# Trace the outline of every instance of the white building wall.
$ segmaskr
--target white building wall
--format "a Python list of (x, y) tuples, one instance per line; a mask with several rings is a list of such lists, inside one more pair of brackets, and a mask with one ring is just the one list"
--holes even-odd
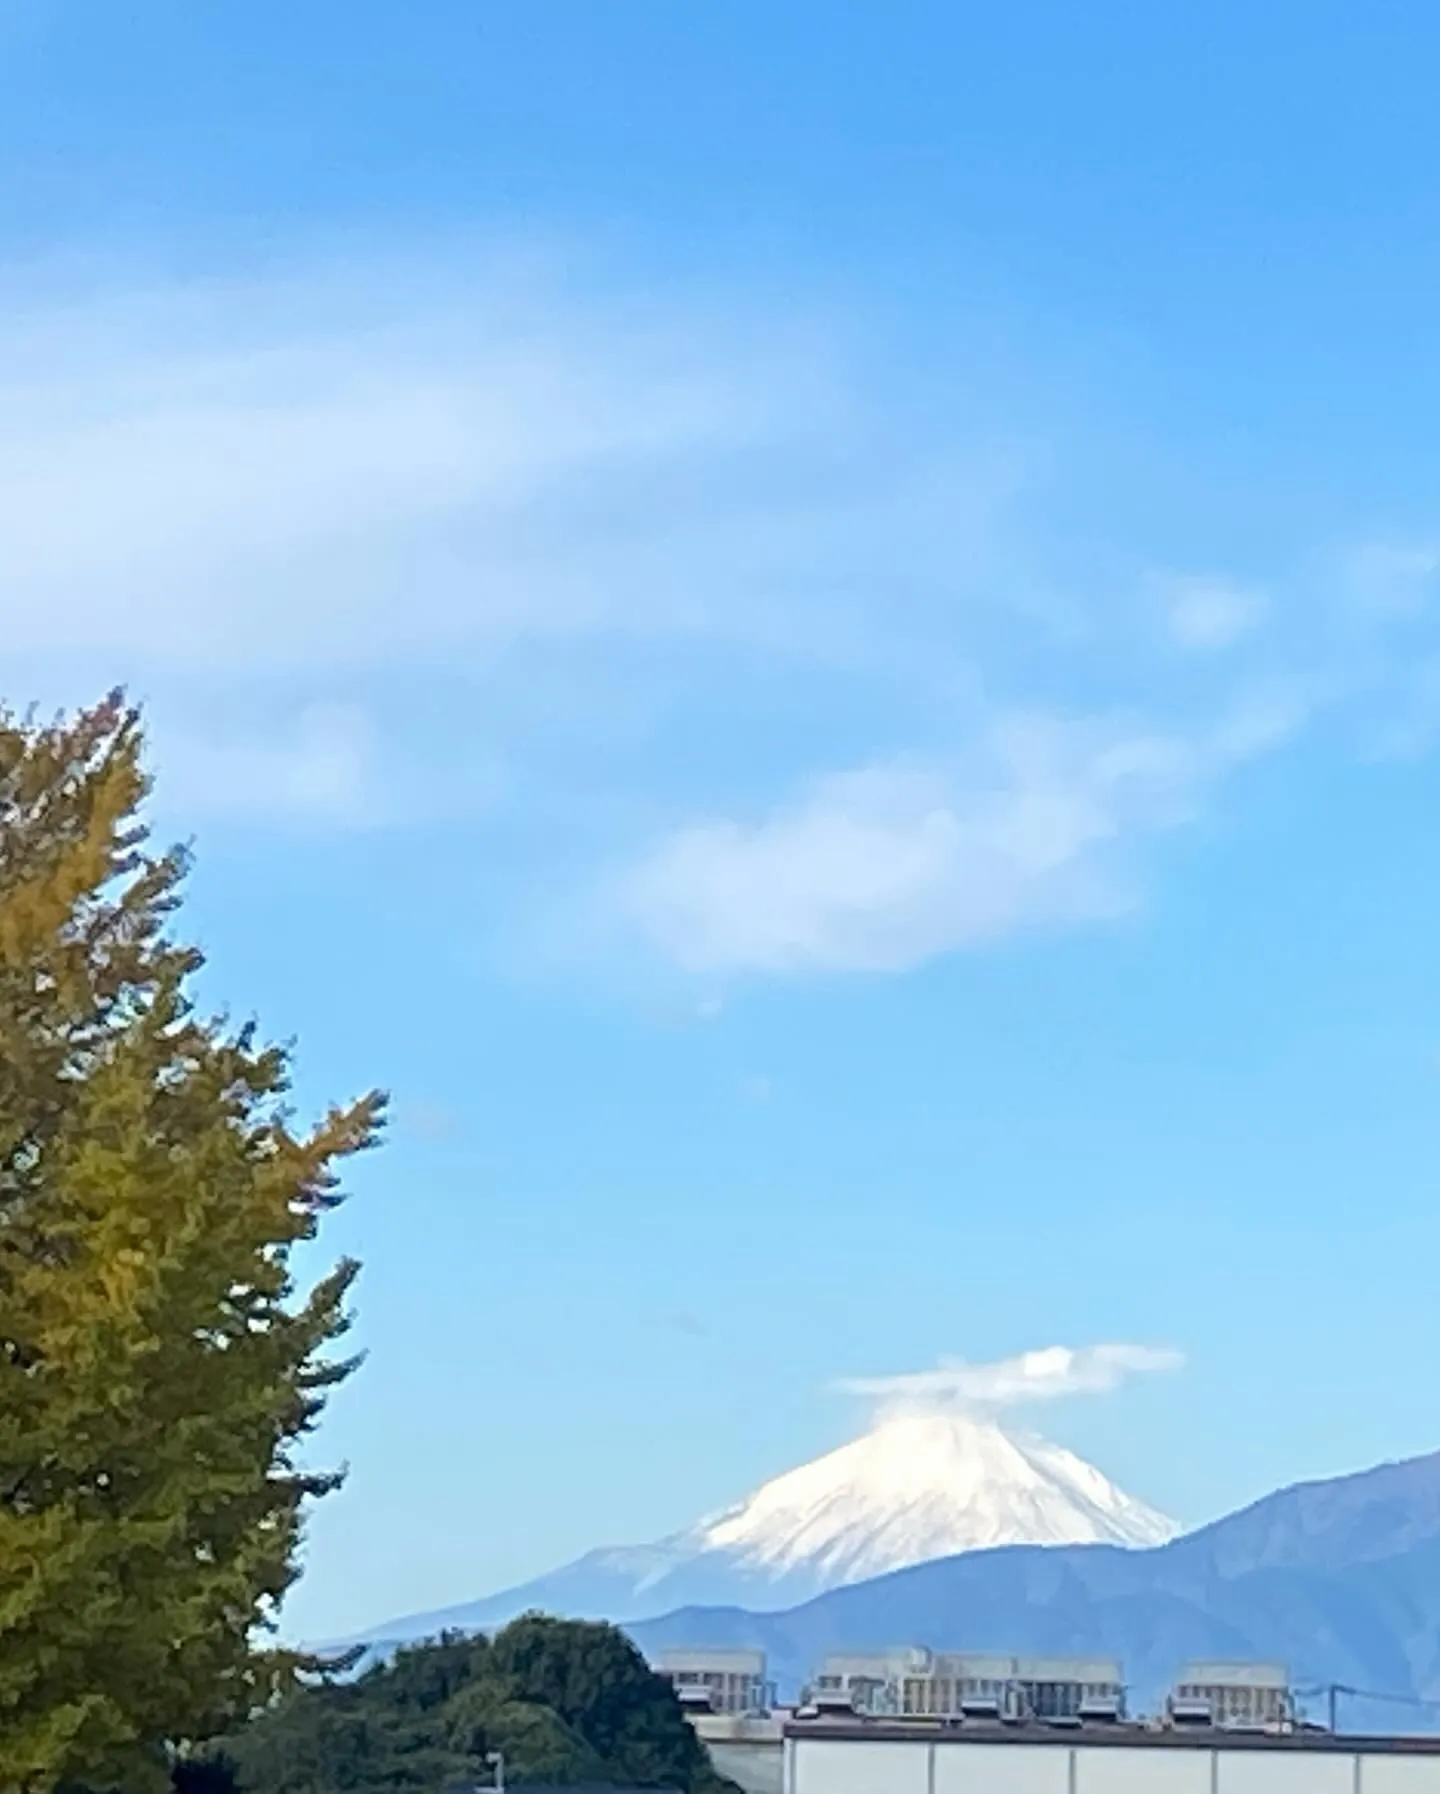
[(1074, 1745), (1068, 1740), (1041, 1744), (939, 1743), (919, 1738), (912, 1740), (789, 1739), (784, 1794), (1440, 1794), (1440, 1755), (1415, 1756), (1281, 1749)]
[[(1218, 1754), (1217, 1794), (1355, 1794), (1355, 1758), (1347, 1756), (1281, 1753), (1222, 1752)], [(1430, 1787), (1440, 1786), (1435, 1779), (1440, 1766), (1433, 1763), (1425, 1765), (1432, 1776)]]
[(792, 1779), (785, 1794), (929, 1794), (930, 1756), (929, 1745), (904, 1742), (829, 1740), (798, 1740), (788, 1747)]
[(1357, 1794), (1435, 1794), (1440, 1788), (1440, 1759), (1367, 1757), (1361, 1761)]
[(1069, 1783), (1069, 1752), (1063, 1751), (1019, 1749), (1005, 1745), (974, 1745), (961, 1749), (935, 1749), (934, 1794), (1016, 1794), (1071, 1794)]
[(1134, 1748), (1086, 1748), (1073, 1751), (1076, 1763), (1074, 1794), (1212, 1794), (1210, 1752), (1164, 1749), (1145, 1750)]

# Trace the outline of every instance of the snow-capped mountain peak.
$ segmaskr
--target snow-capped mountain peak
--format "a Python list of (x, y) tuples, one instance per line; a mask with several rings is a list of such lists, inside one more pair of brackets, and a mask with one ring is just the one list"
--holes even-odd
[(885, 1414), (865, 1435), (769, 1482), (732, 1507), (650, 1546), (599, 1549), (535, 1581), (462, 1607), (410, 1617), (365, 1635), (372, 1642), (431, 1636), (447, 1628), (490, 1628), (530, 1609), (626, 1623), (694, 1605), (780, 1610), (836, 1587), (941, 1557), (994, 1546), (1096, 1543), (1142, 1548), (1164, 1543), (1178, 1530), (1166, 1517), (1117, 1489), (1101, 1472), (1058, 1446), (1028, 1434), (1010, 1433), (984, 1414), (935, 1411)]
[(781, 1577), (805, 1570), (830, 1587), (934, 1558), (998, 1545), (1096, 1543), (1149, 1547), (1172, 1537), (1177, 1529), (1167, 1518), (1116, 1488), (1103, 1474), (1071, 1453), (1039, 1438), (1008, 1433), (993, 1420), (963, 1413), (920, 1413), (885, 1417), (866, 1435), (765, 1485), (737, 1506), (696, 1529), (695, 1542), (701, 1550), (726, 1552), (741, 1565)]

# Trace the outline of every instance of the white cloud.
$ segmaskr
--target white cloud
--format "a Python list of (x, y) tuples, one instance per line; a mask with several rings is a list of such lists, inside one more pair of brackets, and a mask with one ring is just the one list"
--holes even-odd
[(1168, 632), (1179, 647), (1191, 652), (1213, 652), (1230, 647), (1258, 625), (1268, 607), (1264, 593), (1225, 580), (1209, 578), (1188, 578), (1169, 581), (1162, 595)]
[[(1003, 629), (1024, 608), (1002, 545), (1019, 482), (1017, 458), (949, 421), (943, 440), (897, 448), (890, 397), (872, 392), (819, 316), (596, 275), (594, 268), (441, 252), (426, 266), (376, 258), (344, 267), (149, 286), (98, 271), (85, 295), (0, 284), (0, 626), (10, 696), (73, 704), (118, 681), (145, 696), (160, 750), (161, 802), (184, 818), (307, 814), (358, 825), (396, 817), (394, 754), (423, 736), (433, 790), (457, 759), (541, 763), (556, 814), (577, 752), (593, 780), (603, 743), (634, 781), (658, 712), (713, 693), (729, 669), (797, 665), (819, 685), (902, 689), (969, 664), (974, 614)], [(338, 689), (376, 720), (386, 751), (335, 722), (293, 721), (297, 710)], [(293, 718), (280, 728), (223, 725), (248, 713)], [(201, 713), (200, 691), (218, 697), (216, 719)]]
[(639, 513), (653, 540), (666, 511), (654, 492), (704, 464), (713, 472), (826, 416), (831, 399), (819, 361), (787, 357), (779, 328), (763, 339), (741, 318), (596, 292), (576, 297), (555, 276), (518, 282), (503, 268), (483, 266), (405, 281), (357, 266), (346, 283), (327, 276), (102, 292), (86, 303), (44, 304), (0, 293), (0, 630), (10, 654), (112, 654), (129, 668), (176, 663), (245, 671), (433, 658), (459, 647), (606, 628), (683, 628), (692, 618), (684, 581), (616, 562)]
[(1135, 901), (1122, 852), (1128, 844), (1188, 820), (1215, 780), (1238, 761), (1274, 746), (1298, 723), (1299, 713), (1268, 702), (1228, 712), (1209, 732), (1192, 737), (1115, 722), (1032, 714), (999, 714), (968, 753), (944, 762), (883, 762), (815, 781), (794, 804), (753, 823), (717, 819), (685, 825), (651, 850), (621, 880), (611, 900), (665, 955), (689, 971), (782, 973), (896, 970), (1031, 927), (1096, 919), (1123, 911)]
[[(612, 899), (667, 957), (703, 971), (893, 968), (1029, 928), (1110, 916), (1136, 901), (1135, 846), (1192, 815), (1228, 767), (1292, 735), (1306, 704), (1281, 695), (1239, 707), (1212, 730), (1058, 715), (1053, 696), (1108, 676), (1118, 616), (1046, 570), (1055, 546), (1022, 518), (1028, 460), (949, 414), (927, 433), (811, 316), (634, 283), (626, 290), (580, 269), (440, 254), (428, 268), (378, 257), (338, 269), (148, 287), (97, 279), (84, 300), (0, 289), (0, 626), (12, 696), (74, 701), (121, 679), (153, 699), (166, 803), (187, 814), (304, 815), (361, 825), (407, 813), (403, 751), (424, 738), (425, 788), (468, 806), (471, 780), (454, 766), (513, 761), (502, 726), (543, 766), (556, 839), (573, 823), (582, 784), (590, 817), (657, 790), (683, 820), (620, 880)], [(678, 784), (694, 757), (651, 758), (657, 713), (743, 711), (783, 660), (804, 713), (859, 737), (846, 770), (816, 773), (778, 729), (763, 777), (797, 793), (788, 804), (698, 821)], [(1260, 620), (1263, 594), (1218, 577), (1165, 588), (1175, 641), (1218, 650)], [(999, 713), (957, 748), (935, 701), (1043, 663), (1046, 696), (1034, 710)], [(1424, 581), (1437, 563), (1417, 548), (1370, 550), (1366, 578)], [(225, 715), (276, 714), (279, 688), (295, 721), (254, 731), (195, 717), (199, 689), (220, 694)], [(1162, 655), (1170, 680), (1223, 679), (1224, 661)], [(335, 689), (360, 699), (349, 713), (305, 705)]]
[(945, 1360), (933, 1370), (884, 1377), (847, 1379), (838, 1386), (846, 1392), (870, 1398), (886, 1408), (933, 1409), (984, 1411), (1078, 1395), (1110, 1393), (1132, 1376), (1178, 1370), (1185, 1358), (1178, 1350), (1126, 1344), (1103, 1344), (1078, 1348), (1055, 1346), (990, 1363), (973, 1364), (962, 1360)]
[(289, 711), (227, 707), (223, 715), (203, 720), (192, 705), (173, 716), (168, 712), (151, 727), (150, 757), (156, 778), (155, 810), (165, 829), (214, 820), (304, 822), (344, 830), (424, 824), (442, 815), (448, 820), (490, 812), (506, 790), (502, 769), (473, 754), (456, 753), (443, 765), (416, 753), (405, 740), (385, 737), (366, 707), (358, 703), (320, 702)]
[(1422, 611), (1440, 573), (1440, 545), (1432, 541), (1375, 541), (1361, 545), (1346, 557), (1344, 568), (1349, 595), (1365, 612), (1380, 619), (1412, 617)]
[(354, 826), (377, 820), (378, 779), (376, 735), (367, 714), (353, 706), (309, 706), (293, 723), (267, 733), (178, 730), (163, 732), (155, 745), (164, 811), (176, 810), (188, 816), (288, 817)]

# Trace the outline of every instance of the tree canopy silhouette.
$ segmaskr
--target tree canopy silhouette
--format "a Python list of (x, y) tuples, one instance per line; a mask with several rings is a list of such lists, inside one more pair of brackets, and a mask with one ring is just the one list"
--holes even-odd
[(668, 1682), (653, 1673), (632, 1643), (612, 1625), (527, 1616), (506, 1628), (492, 1641), (455, 1635), (407, 1649), (351, 1680), (335, 1679), (295, 1691), (224, 1743), (221, 1756), (244, 1794), (362, 1794), (489, 1785), (489, 1753), (503, 1752), (507, 1783), (668, 1788), (678, 1794), (725, 1794), (730, 1785), (720, 1780)]
[(116, 695), (84, 713), (44, 725), (0, 711), (0, 1791), (33, 1794), (73, 1785), (138, 1794), (168, 1786), (172, 1747), (222, 1730), (285, 1682), (287, 1658), (255, 1649), (255, 1636), (294, 1577), (303, 1506), (337, 1480), (300, 1467), (296, 1448), (349, 1368), (328, 1350), (343, 1332), (354, 1263), (342, 1262), (306, 1294), (297, 1290), (291, 1258), (337, 1200), (336, 1164), (374, 1141), (384, 1105), (376, 1093), (330, 1112), (315, 1130), (297, 1129), (286, 1108), (289, 1055), (244, 1027), (199, 1013), (189, 992), (202, 957), (174, 931), (187, 855), (152, 851), (140, 813), (148, 790), (139, 714)]

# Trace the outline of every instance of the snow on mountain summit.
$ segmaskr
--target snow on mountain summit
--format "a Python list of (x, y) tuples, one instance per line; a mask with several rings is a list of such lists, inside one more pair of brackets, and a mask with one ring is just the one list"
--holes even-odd
[(1166, 1517), (1116, 1488), (1101, 1472), (1062, 1448), (1029, 1434), (1010, 1433), (985, 1414), (952, 1410), (884, 1413), (867, 1434), (763, 1485), (746, 1499), (692, 1527), (647, 1546), (602, 1548), (534, 1581), (458, 1608), (411, 1616), (363, 1636), (370, 1643), (428, 1637), (448, 1628), (485, 1629), (532, 1609), (623, 1623), (654, 1617), (684, 1606), (735, 1606), (773, 1612), (829, 1590), (933, 1559), (1000, 1545), (1107, 1544), (1141, 1548), (1165, 1543), (1179, 1530)]
[(723, 1551), (746, 1566), (781, 1577), (803, 1569), (830, 1587), (938, 1557), (999, 1545), (1099, 1543), (1141, 1547), (1164, 1543), (1178, 1530), (1164, 1515), (1120, 1491), (1099, 1471), (1064, 1449), (1032, 1436), (1010, 1434), (992, 1420), (963, 1413), (917, 1413), (886, 1418), (862, 1437), (765, 1485), (745, 1501), (695, 1530), (695, 1544), (702, 1550)]

